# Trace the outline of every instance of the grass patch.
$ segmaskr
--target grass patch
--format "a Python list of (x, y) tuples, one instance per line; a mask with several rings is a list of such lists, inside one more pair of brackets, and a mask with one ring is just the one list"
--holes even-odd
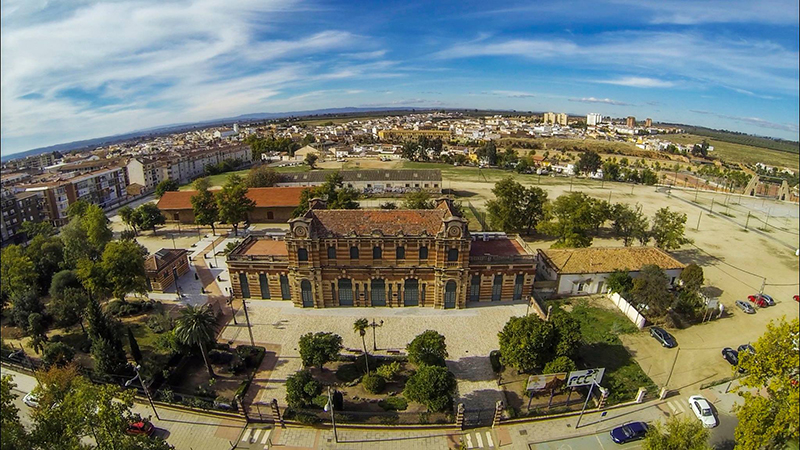
[(351, 382), (359, 378), (363, 373), (361, 369), (354, 363), (350, 364), (345, 364), (339, 367), (336, 373), (336, 378), (340, 381), (347, 383)]
[(666, 139), (679, 144), (689, 144), (700, 143), (705, 138), (711, 146), (714, 146), (714, 151), (710, 152), (710, 156), (718, 157), (726, 161), (737, 163), (754, 164), (758, 162), (774, 164), (796, 169), (800, 168), (800, 164), (796, 153), (787, 152), (748, 145), (726, 142), (715, 139), (689, 134), (683, 134), (681, 135), (669, 135)]
[(380, 400), (378, 404), (383, 410), (388, 411), (403, 411), (407, 409), (408, 405), (408, 401), (404, 397), (400, 396), (395, 396), (393, 397), (388, 397), (384, 400)]

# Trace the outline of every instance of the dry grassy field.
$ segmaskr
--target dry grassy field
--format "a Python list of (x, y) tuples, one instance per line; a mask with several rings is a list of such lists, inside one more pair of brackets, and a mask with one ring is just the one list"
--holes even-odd
[(669, 135), (668, 139), (676, 143), (683, 144), (690, 144), (699, 143), (706, 138), (710, 145), (714, 147), (714, 151), (709, 154), (730, 162), (752, 164), (759, 162), (770, 165), (775, 165), (785, 167), (796, 170), (800, 167), (800, 157), (797, 153), (783, 152), (764, 148), (721, 141), (700, 136), (685, 134), (679, 135)]

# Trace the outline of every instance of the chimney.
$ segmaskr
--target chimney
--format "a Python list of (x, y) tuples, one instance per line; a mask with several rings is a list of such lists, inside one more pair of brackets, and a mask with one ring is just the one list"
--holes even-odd
[(326, 209), (327, 205), (325, 200), (324, 200), (320, 198), (316, 197), (309, 200), (309, 209), (313, 210), (314, 209)]

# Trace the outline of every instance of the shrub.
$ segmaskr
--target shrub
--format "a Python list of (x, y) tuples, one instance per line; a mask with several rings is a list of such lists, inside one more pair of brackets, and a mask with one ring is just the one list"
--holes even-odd
[(501, 354), (499, 350), (494, 350), (490, 352), (489, 357), (490, 363), (494, 372), (498, 373), (502, 371)]
[(328, 362), (336, 360), (342, 347), (342, 337), (332, 333), (319, 332), (314, 334), (308, 333), (302, 336), (299, 341), (299, 351), (304, 368), (305, 367), (317, 366), (321, 371), (324, 365)]
[(235, 349), (238, 355), (245, 363), (249, 367), (255, 367), (260, 364), (266, 352), (265, 348), (261, 347), (248, 346), (244, 345), (240, 345)]
[(457, 386), (455, 376), (445, 367), (424, 365), (408, 379), (404, 392), (404, 396), (409, 399), (420, 403), (426, 406), (430, 411), (441, 411), (445, 409), (450, 405)]
[(286, 383), (286, 400), (289, 406), (293, 408), (303, 408), (308, 406), (316, 396), (320, 394), (322, 388), (320, 384), (316, 381), (308, 370), (303, 370), (287, 377)]
[(75, 352), (73, 348), (64, 342), (52, 342), (45, 346), (43, 354), (43, 362), (48, 366), (56, 365), (56, 366), (61, 367), (65, 366), (71, 362), (74, 358)]
[(552, 360), (547, 363), (544, 368), (542, 372), (546, 374), (561, 373), (568, 373), (576, 370), (576, 364), (569, 358), (565, 356), (559, 356)]
[(366, 391), (375, 394), (380, 393), (384, 388), (386, 383), (383, 377), (375, 373), (371, 373), (366, 375), (362, 378), (362, 383)]
[(328, 395), (326, 394), (321, 394), (313, 398), (312, 403), (314, 405), (322, 409), (324, 409), (328, 402)]
[(245, 394), (248, 389), (251, 382), (251, 381), (250, 377), (248, 379), (241, 382), (234, 394), (234, 398), (240, 398)]
[(361, 376), (362, 372), (358, 365), (354, 364), (344, 364), (339, 367), (336, 372), (336, 378), (340, 381), (347, 383), (357, 380)]
[(377, 374), (384, 378), (386, 380), (390, 381), (400, 372), (401, 368), (400, 364), (397, 360), (387, 364), (382, 365), (377, 368)]
[(400, 396), (394, 396), (392, 397), (387, 397), (386, 399), (379, 401), (378, 405), (383, 409), (387, 411), (402, 411), (407, 409), (408, 405), (408, 401), (404, 397)]
[(445, 366), (445, 359), (448, 355), (446, 350), (445, 337), (437, 332), (432, 330), (427, 330), (414, 338), (407, 346), (409, 361), (418, 366), (423, 365), (428, 365)]
[(208, 360), (211, 364), (222, 365), (231, 363), (234, 359), (235, 355), (229, 352), (218, 350), (212, 350), (207, 353)]
[(146, 325), (155, 333), (159, 334), (168, 331), (172, 330), (174, 326), (173, 320), (167, 313), (163, 313), (150, 316), (147, 320)]
[(305, 425), (313, 425), (322, 421), (317, 415), (309, 413), (299, 412), (294, 414), (293, 419)]

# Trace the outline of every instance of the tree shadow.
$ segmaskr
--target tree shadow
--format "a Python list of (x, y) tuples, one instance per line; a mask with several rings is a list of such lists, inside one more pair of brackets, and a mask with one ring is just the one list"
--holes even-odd
[(736, 442), (732, 439), (726, 439), (721, 441), (714, 444), (713, 448), (716, 450), (733, 450), (735, 447)]
[(504, 400), (501, 390), (491, 389), (483, 389), (469, 392), (458, 399), (456, 401), (464, 404), (467, 409), (495, 409), (497, 400)]
[(720, 297), (723, 293), (724, 291), (718, 287), (714, 286), (706, 286), (702, 288), (701, 287), (701, 292), (705, 295), (710, 298), (716, 298)]
[(473, 382), (478, 381), (487, 381), (496, 379), (495, 375), (492, 369), (488, 356), (471, 356), (453, 360), (447, 361), (447, 366), (454, 374), (458, 380), (469, 381)]
[(452, 194), (458, 197), (473, 197), (477, 195), (477, 193), (471, 191), (461, 190), (450, 190)]
[(708, 254), (694, 248), (689, 248), (687, 249), (676, 250), (670, 253), (674, 258), (683, 263), (686, 264), (694, 263), (700, 266), (707, 266), (716, 264), (719, 261), (723, 261), (723, 259)]

